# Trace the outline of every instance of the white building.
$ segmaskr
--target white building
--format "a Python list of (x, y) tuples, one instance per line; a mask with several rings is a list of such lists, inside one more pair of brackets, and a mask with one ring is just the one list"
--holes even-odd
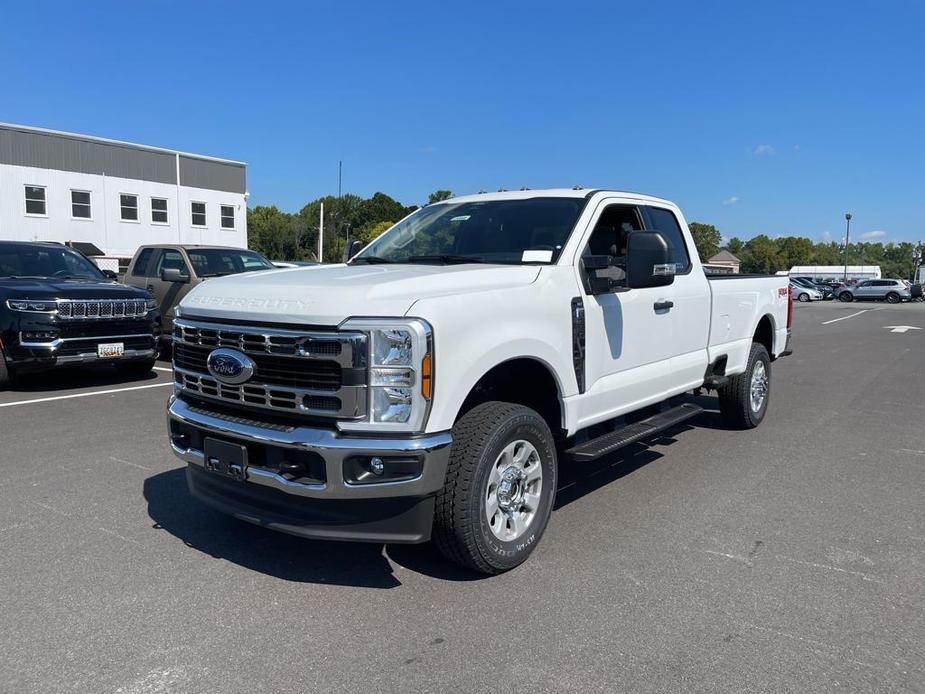
[(185, 243), (246, 247), (246, 169), (241, 162), (77, 134), (0, 123), (0, 240), (42, 240), (91, 244), (102, 251), (99, 266), (115, 270), (120, 263), (123, 269), (139, 245), (157, 243)]
[[(788, 273), (791, 277), (807, 277), (818, 281), (835, 280), (842, 280), (845, 276), (846, 270), (844, 265), (834, 265), (832, 266), (793, 266)], [(881, 279), (881, 266), (871, 266), (847, 265), (847, 279)]]

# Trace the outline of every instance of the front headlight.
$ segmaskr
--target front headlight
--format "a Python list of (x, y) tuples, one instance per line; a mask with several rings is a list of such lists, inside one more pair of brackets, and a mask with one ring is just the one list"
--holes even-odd
[(369, 341), (368, 388), (367, 418), (359, 422), (339, 422), (341, 430), (389, 431), (416, 432), (423, 430), (430, 407), (433, 382), (433, 341), (431, 326), (421, 319), (370, 319), (358, 318), (348, 320), (339, 327), (343, 330), (356, 330), (366, 332)]
[(45, 313), (57, 311), (57, 305), (56, 301), (40, 300), (7, 300), (7, 304), (8, 308), (15, 311), (28, 312), (38, 312)]
[(158, 308), (159, 305), (157, 299), (151, 298), (146, 300), (146, 310), (150, 311)]

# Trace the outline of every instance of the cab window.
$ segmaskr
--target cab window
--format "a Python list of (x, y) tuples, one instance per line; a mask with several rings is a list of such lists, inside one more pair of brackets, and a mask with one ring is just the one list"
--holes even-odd
[(181, 274), (188, 275), (189, 271), (183, 258), (181, 253), (176, 250), (165, 249), (161, 251), (153, 275), (159, 277), (164, 269), (176, 269), (180, 270)]
[(594, 255), (605, 255), (613, 257), (613, 267), (597, 271), (598, 276), (608, 276), (613, 280), (620, 281), (625, 280), (626, 250), (627, 235), (632, 231), (643, 229), (641, 216), (637, 208), (633, 206), (620, 204), (613, 204), (606, 207), (602, 212), (583, 252), (583, 257)]
[(675, 264), (677, 273), (687, 272), (690, 268), (691, 264), (689, 255), (681, 228), (673, 212), (667, 209), (649, 206), (647, 209), (650, 222), (650, 228), (661, 233), (665, 239), (669, 248), (669, 260)]

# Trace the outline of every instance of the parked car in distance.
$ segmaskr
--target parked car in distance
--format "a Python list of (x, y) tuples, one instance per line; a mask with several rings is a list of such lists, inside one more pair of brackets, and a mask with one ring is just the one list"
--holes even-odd
[(170, 244), (142, 246), (138, 249), (127, 268), (124, 280), (126, 284), (145, 289), (154, 295), (162, 318), (165, 337), (169, 336), (173, 326), (174, 308), (192, 288), (209, 278), (255, 271), (274, 269), (273, 264), (261, 255), (251, 250), (227, 247)]
[(271, 262), (274, 267), (282, 269), (288, 269), (300, 267), (318, 266), (320, 263), (312, 261), (279, 261), (275, 260)]
[(677, 425), (702, 411), (684, 395), (701, 388), (718, 390), (721, 416), (732, 428), (758, 427), (767, 412), (775, 360), (791, 352), (792, 303), (786, 276), (706, 275), (684, 217), (673, 202), (640, 194), (601, 190), (561, 189), (478, 194), (430, 204), (393, 226), (347, 262), (313, 269), (225, 277), (197, 286), (180, 304), (172, 338), (176, 388), (168, 409), (169, 446), (186, 464), (191, 496), (237, 518), (307, 538), (415, 544), (432, 538), (450, 560), (484, 573), (500, 573), (522, 563), (538, 544), (554, 507), (559, 466), (580, 465)]
[(823, 299), (823, 295), (821, 291), (813, 286), (809, 286), (795, 281), (800, 278), (791, 278), (790, 283), (793, 298), (798, 301), (803, 302), (817, 301)]
[(150, 371), (155, 362), (161, 329), (157, 303), (148, 291), (118, 283), (106, 275), (84, 256), (58, 243), (0, 241), (0, 388), (14, 376), (67, 366), (107, 363), (129, 376), (141, 375)]
[(912, 296), (910, 289), (903, 280), (895, 279), (872, 279), (861, 281), (854, 285), (837, 290), (835, 296), (839, 301), (848, 302), (856, 300), (884, 300), (890, 303), (898, 303), (911, 300)]
[(831, 298), (832, 288), (828, 285), (821, 282), (817, 282), (811, 278), (799, 277), (792, 277), (791, 281), (811, 289), (814, 289), (821, 293), (821, 297), (823, 300)]

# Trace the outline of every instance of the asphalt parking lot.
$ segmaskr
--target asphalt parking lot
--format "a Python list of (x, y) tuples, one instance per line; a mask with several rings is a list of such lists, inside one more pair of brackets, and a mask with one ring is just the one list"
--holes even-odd
[(566, 470), (549, 530), (528, 564), (500, 577), (480, 578), (448, 566), (432, 548), (319, 543), (277, 534), (220, 515), (189, 499), (182, 468), (166, 447), (164, 411), (170, 388), (168, 363), (148, 378), (125, 384), (104, 370), (49, 376), (0, 395), (0, 690), (12, 692), (496, 691), (925, 691), (925, 305), (835, 304), (830, 302), (795, 306), (795, 354), (774, 364), (770, 413), (759, 430), (725, 431), (712, 411), (649, 446), (638, 445), (595, 465)]

